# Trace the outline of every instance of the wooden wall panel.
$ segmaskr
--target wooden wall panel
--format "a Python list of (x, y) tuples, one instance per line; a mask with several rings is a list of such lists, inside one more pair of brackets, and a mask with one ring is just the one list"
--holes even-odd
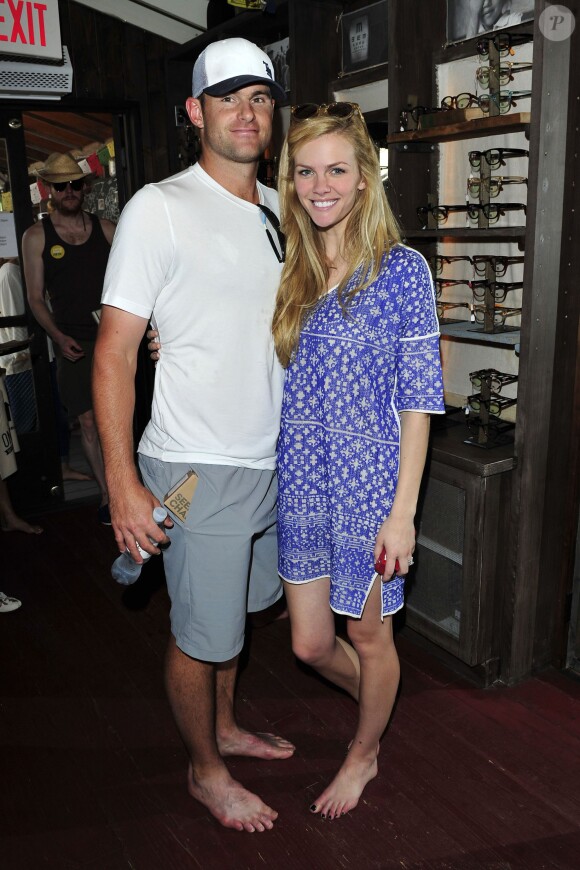
[[(568, 139), (565, 160), (561, 168), (565, 168), (562, 246), (559, 274), (554, 373), (549, 421), (548, 468), (544, 506), (544, 517), (540, 557), (544, 578), (539, 587), (535, 629), (534, 668), (550, 663), (560, 666), (565, 665), (569, 615), (568, 606), (572, 588), (580, 492), (580, 295), (578, 291), (578, 276), (580, 272), (580, 185), (580, 157), (576, 132), (580, 127), (580, 65), (572, 59), (568, 92)], [(580, 33), (578, 24), (572, 36), (571, 59), (578, 58), (580, 51)], [(566, 5), (579, 19), (580, 3), (576, 0)]]
[(68, 0), (61, 0), (59, 5), (62, 41), (68, 47), (74, 72), (72, 93), (64, 97), (60, 104), (63, 110), (86, 109), (105, 111), (119, 111), (125, 103), (138, 111), (142, 136), (143, 162), (146, 182), (158, 180), (170, 174), (168, 154), (168, 120), (171, 116), (165, 72), (165, 57), (175, 48), (175, 44), (124, 22)]

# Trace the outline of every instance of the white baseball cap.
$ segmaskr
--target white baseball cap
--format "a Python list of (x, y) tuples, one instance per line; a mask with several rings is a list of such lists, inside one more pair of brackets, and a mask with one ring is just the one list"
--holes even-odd
[(205, 93), (215, 97), (227, 94), (254, 83), (263, 83), (268, 85), (273, 97), (280, 100), (286, 100), (286, 92), (275, 80), (272, 62), (267, 54), (250, 41), (242, 38), (229, 38), (212, 43), (205, 48), (199, 56), (193, 68), (192, 95), (196, 98)]

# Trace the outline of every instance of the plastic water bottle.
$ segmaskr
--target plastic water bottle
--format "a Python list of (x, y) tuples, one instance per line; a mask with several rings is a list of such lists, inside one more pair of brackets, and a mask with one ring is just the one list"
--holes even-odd
[[(143, 559), (143, 563), (136, 563), (128, 550), (120, 554), (114, 561), (111, 568), (111, 575), (119, 584), (128, 586), (136, 582), (140, 576), (143, 564), (151, 558), (151, 554), (144, 550), (137, 543), (137, 548)], [(161, 507), (156, 507), (153, 511), (153, 518), (157, 525), (161, 528), (168, 514), (166, 509)]]

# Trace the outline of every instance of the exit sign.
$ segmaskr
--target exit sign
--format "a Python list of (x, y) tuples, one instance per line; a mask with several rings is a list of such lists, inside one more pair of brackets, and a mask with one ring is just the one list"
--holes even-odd
[(58, 8), (58, 0), (0, 0), (0, 54), (6, 54), (37, 58), (62, 59), (62, 52)]

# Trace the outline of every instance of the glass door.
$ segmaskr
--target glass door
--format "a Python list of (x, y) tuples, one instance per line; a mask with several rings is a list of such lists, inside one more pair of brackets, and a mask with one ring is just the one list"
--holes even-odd
[(26, 517), (58, 505), (63, 500), (51, 378), (46, 338), (33, 319), (26, 303), (20, 260), (22, 235), (33, 219), (21, 113), (10, 108), (0, 109), (0, 335), (0, 343), (4, 344), (0, 365), (5, 372), (3, 377), (5, 409), (12, 422), (12, 445), (3, 437), (3, 457), (5, 464), (3, 473), (15, 510)]

